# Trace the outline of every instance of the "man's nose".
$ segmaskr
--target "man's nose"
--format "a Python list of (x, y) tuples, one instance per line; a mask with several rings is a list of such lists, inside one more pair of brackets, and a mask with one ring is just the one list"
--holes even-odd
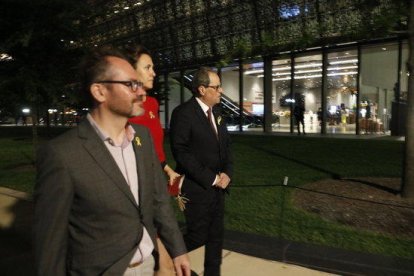
[(142, 87), (138, 87), (137, 92), (136, 91), (137, 95), (140, 95), (143, 96), (141, 95), (145, 96), (146, 94), (146, 93), (145, 89), (141, 86)]
[(138, 100), (143, 101), (147, 100), (146, 99), (146, 91), (142, 88), (144, 87), (139, 87), (135, 93), (136, 96)]

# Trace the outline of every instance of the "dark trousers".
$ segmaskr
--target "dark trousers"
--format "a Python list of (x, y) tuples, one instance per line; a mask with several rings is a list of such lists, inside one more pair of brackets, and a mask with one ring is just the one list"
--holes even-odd
[(304, 118), (305, 117), (299, 117), (301, 118), (296, 118), (296, 119), (298, 134), (300, 134), (300, 125), (302, 125), (303, 134), (304, 133), (305, 133)]
[(206, 276), (219, 276), (222, 259), (223, 238), (224, 230), (224, 195), (222, 190), (216, 190), (213, 198), (209, 201), (200, 203), (191, 201), (186, 204), (186, 208), (184, 212), (186, 220), (187, 232), (184, 236), (185, 243), (188, 251), (191, 251), (204, 245), (205, 245), (204, 274)]

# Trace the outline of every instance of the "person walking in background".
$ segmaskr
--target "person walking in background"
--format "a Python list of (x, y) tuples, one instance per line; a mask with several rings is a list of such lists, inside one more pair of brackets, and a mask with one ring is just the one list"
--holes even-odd
[(304, 118), (304, 110), (305, 112), (304, 104), (303, 102), (299, 102), (295, 104), (294, 109), (294, 114), (295, 120), (297, 125), (298, 135), (300, 135), (300, 125), (302, 125), (303, 134), (307, 134), (305, 133)]
[[(159, 105), (156, 99), (153, 97), (146, 95), (143, 102), (144, 114), (129, 119), (129, 122), (145, 126), (149, 129), (154, 142), (155, 149), (162, 168), (168, 177), (169, 179), (169, 184), (172, 185), (175, 179), (180, 176), (167, 163), (163, 147), (164, 139), (164, 132), (161, 125), (159, 117)], [(154, 65), (149, 51), (141, 45), (134, 48), (128, 49), (128, 55), (135, 70), (138, 81), (142, 82), (145, 91), (152, 89), (155, 76)], [(159, 268), (156, 273), (156, 275), (161, 276), (175, 275), (174, 266), (172, 260), (161, 241), (157, 239), (159, 251)]]
[(168, 195), (165, 190), (165, 180), (148, 130), (141, 126), (131, 126), (128, 122), (129, 117), (137, 116), (143, 113), (142, 100), (145, 93), (140, 82), (136, 78), (136, 72), (123, 54), (112, 48), (97, 49), (85, 58), (82, 73), (83, 77), (82, 84), (83, 91), (91, 100), (91, 110), (77, 128), (72, 129), (41, 147), (37, 155), (37, 177), (34, 195), (35, 204), (34, 225), (34, 234), (35, 262), (38, 275), (152, 275), (154, 270), (153, 250), (157, 250), (156, 238), (157, 234), (166, 242), (168, 251), (174, 259), (177, 275), (190, 275), (190, 265), (182, 235), (175, 219)]
[(230, 138), (223, 118), (219, 112), (219, 104), (223, 91), (219, 77), (216, 72), (208, 68), (200, 68), (193, 77), (192, 86), (193, 97), (173, 110), (170, 128), (171, 146), (172, 152), (177, 164), (176, 172), (186, 175), (180, 192), (189, 200), (184, 211), (187, 229), (184, 239), (188, 250), (191, 251), (205, 244), (204, 276), (220, 275), (223, 242), (224, 224), (224, 198), (232, 177), (233, 168), (230, 150)]

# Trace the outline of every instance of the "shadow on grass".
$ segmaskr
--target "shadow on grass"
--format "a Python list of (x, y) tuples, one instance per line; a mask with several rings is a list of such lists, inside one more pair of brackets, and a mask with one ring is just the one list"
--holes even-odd
[(316, 166), (316, 165), (305, 162), (288, 156), (286, 156), (271, 150), (264, 149), (260, 147), (254, 146), (249, 146), (255, 149), (263, 152), (267, 154), (279, 157), (301, 165), (326, 174), (330, 175), (332, 179), (334, 179), (338, 180), (342, 179), (341, 175), (335, 172), (327, 170), (321, 167)]

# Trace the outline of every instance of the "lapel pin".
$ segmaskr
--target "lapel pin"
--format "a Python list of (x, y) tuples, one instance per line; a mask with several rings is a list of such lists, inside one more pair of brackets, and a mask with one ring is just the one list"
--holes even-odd
[(135, 137), (135, 141), (137, 146), (142, 146), (141, 142), (139, 137)]

